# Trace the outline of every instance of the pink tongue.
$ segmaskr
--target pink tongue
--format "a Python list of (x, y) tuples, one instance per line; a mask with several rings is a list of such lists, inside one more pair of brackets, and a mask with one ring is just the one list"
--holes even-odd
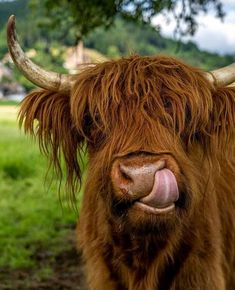
[(176, 179), (173, 173), (168, 169), (163, 169), (156, 172), (155, 177), (153, 188), (149, 195), (146, 196), (139, 201), (141, 202), (148, 205), (152, 207), (161, 208), (167, 207), (168, 206), (177, 201), (179, 197), (179, 193)]

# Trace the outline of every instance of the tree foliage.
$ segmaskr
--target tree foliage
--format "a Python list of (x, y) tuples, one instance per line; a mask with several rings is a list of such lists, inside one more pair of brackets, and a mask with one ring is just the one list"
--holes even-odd
[(145, 23), (150, 23), (153, 17), (158, 14), (164, 14), (166, 18), (171, 14), (176, 20), (176, 31), (179, 35), (194, 34), (197, 27), (197, 21), (196, 17), (201, 11), (206, 13), (209, 8), (214, 8), (218, 17), (223, 18), (224, 14), (221, 0), (78, 0), (45, 0), (39, 1), (35, 0), (31, 0), (32, 5), (37, 6), (44, 6), (45, 10), (44, 12), (49, 16), (50, 24), (55, 27), (57, 26), (61, 27), (66, 26), (68, 30), (76, 28), (76, 36), (77, 40), (85, 36), (95, 28), (101, 26), (109, 27), (114, 21), (116, 16), (118, 15), (128, 20)]

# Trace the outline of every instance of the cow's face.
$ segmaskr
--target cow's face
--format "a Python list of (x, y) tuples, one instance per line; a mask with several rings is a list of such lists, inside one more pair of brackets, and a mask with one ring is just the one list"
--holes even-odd
[[(215, 90), (205, 78), (202, 72), (187, 66), (174, 59), (165, 57), (134, 57), (105, 63), (88, 69), (79, 75), (70, 96), (44, 91), (32, 93), (26, 98), (21, 107), (20, 120), (24, 123), (25, 129), (36, 136), (43, 151), (48, 155), (60, 174), (60, 157), (62, 152), (67, 170), (67, 183), (73, 190), (80, 179), (80, 169), (77, 152), (87, 144), (89, 156), (89, 168), (86, 195), (94, 195), (93, 203), (102, 201), (107, 213), (107, 218), (116, 225), (124, 226), (127, 230), (146, 231), (160, 227), (162, 233), (166, 229), (176, 228), (188, 221), (195, 211), (201, 210), (201, 206), (215, 170), (222, 151), (224, 161), (229, 156), (235, 135), (235, 90), (231, 88), (220, 88)], [(37, 131), (33, 125), (35, 118), (39, 121)]]
[(72, 118), (79, 132), (87, 140), (89, 155), (89, 178), (88, 187), (95, 184), (95, 194), (102, 198), (110, 217), (115, 221), (137, 230), (161, 227), (173, 228), (183, 219), (188, 218), (197, 207), (200, 202), (209, 178), (207, 165), (204, 161), (206, 151), (206, 129), (209, 125), (213, 105), (211, 87), (200, 73), (172, 59), (166, 58), (157, 58), (153, 59), (145, 58), (134, 58), (128, 60), (124, 60), (104, 66), (103, 69), (92, 69), (85, 79), (79, 79), (72, 94), (71, 100)]

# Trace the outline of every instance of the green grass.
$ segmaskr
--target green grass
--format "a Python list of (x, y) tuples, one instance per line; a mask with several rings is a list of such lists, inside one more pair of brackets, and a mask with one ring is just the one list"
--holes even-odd
[(1, 99), (0, 102), (0, 106), (19, 105), (19, 102), (11, 100)]
[[(67, 247), (66, 243), (64, 243), (69, 228), (76, 223), (77, 213), (72, 210), (63, 194), (60, 202), (56, 182), (45, 182), (45, 177), (47, 169), (47, 163), (40, 153), (37, 146), (33, 141), (25, 137), (19, 130), (15, 118), (6, 119), (1, 117), (0, 111), (0, 269), (37, 268), (36, 260), (32, 258), (39, 249), (46, 249), (52, 257)], [(46, 268), (46, 274), (42, 272), (42, 275), (49, 275), (51, 270)]]

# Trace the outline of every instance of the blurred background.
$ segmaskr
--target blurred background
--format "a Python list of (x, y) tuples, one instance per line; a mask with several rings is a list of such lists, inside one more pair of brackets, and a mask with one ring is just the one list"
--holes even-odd
[(172, 55), (192, 65), (208, 70), (218, 68), (235, 62), (235, 0), (149, 0), (145, 1), (137, 0), (40, 0), (0, 0), (0, 289), (84, 289), (80, 257), (75, 248), (75, 227), (79, 213), (80, 197), (77, 202), (77, 211), (72, 208), (62, 187), (60, 196), (56, 177), (47, 172), (47, 162), (41, 155), (36, 144), (19, 130), (17, 122), (17, 114), (19, 103), (34, 86), (23, 77), (15, 68), (7, 51), (6, 38), (6, 24), (8, 17), (12, 14), (16, 15), (19, 40), (28, 57), (44, 68), (62, 73), (75, 73), (83, 63), (100, 62), (133, 54), (148, 55), (163, 54)]

